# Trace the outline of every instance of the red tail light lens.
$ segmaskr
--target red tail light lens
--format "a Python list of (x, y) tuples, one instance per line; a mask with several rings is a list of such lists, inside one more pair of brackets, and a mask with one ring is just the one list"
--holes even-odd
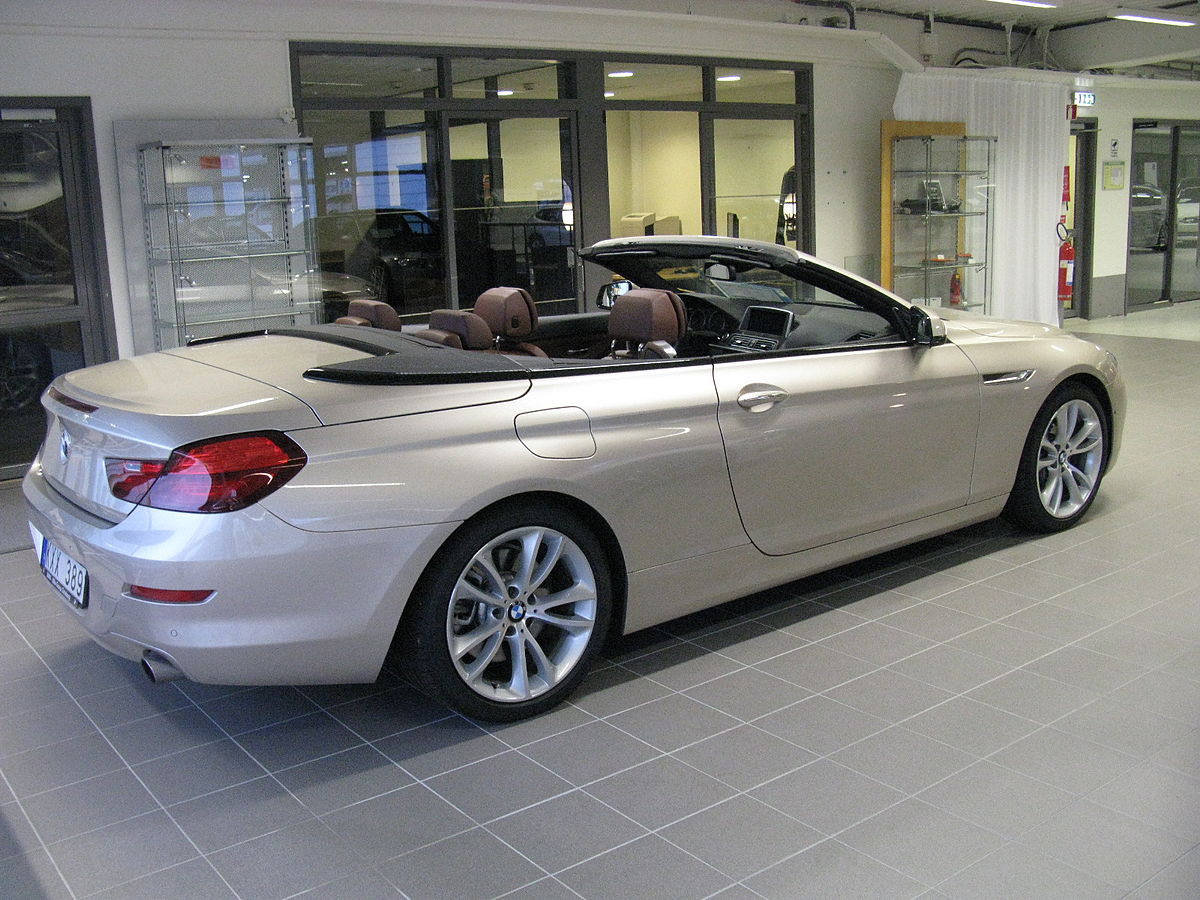
[(305, 453), (286, 436), (277, 432), (262, 432), (201, 441), (176, 449), (165, 463), (157, 461), (110, 459), (106, 461), (110, 487), (114, 496), (149, 507), (186, 512), (214, 513), (236, 511), (257, 502), (287, 483), (308, 462)]
[(128, 593), (135, 598), (164, 603), (197, 603), (202, 602), (212, 596), (213, 590), (186, 590), (155, 588), (147, 586), (131, 585)]

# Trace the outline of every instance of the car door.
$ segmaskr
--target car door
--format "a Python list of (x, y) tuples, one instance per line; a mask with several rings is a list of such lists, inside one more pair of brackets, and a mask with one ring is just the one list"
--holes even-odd
[(895, 342), (885, 345), (862, 344), (794, 351), (790, 354), (740, 354), (716, 358), (714, 368), (719, 420), (738, 511), (749, 537), (762, 552), (777, 556), (864, 534), (964, 505), (969, 495), (979, 420), (980, 388), (978, 372), (955, 345), (919, 346)]

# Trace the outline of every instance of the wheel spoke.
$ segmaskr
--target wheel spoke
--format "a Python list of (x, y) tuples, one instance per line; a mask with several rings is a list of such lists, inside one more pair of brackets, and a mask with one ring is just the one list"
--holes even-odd
[(451, 651), (454, 659), (459, 660), (498, 632), (503, 631), (505, 625), (503, 620), (491, 620), (482, 623), (468, 632), (453, 636)]
[(532, 657), (534, 665), (541, 679), (550, 684), (555, 683), (555, 668), (535, 636), (523, 628), (521, 633), (524, 639), (524, 646), (527, 657)]
[(1087, 422), (1087, 427), (1077, 439), (1072, 442), (1071, 455), (1086, 453), (1097, 448), (1101, 444), (1103, 437), (1099, 422)]
[(514, 570), (512, 583), (526, 594), (533, 590), (531, 582), (538, 555), (545, 537), (544, 529), (530, 529), (521, 539), (521, 550)]
[[(470, 665), (461, 668), (466, 681), (474, 686), (488, 666), (492, 663), (504, 643), (503, 631), (495, 631), (484, 647), (483, 650)], [(460, 665), (459, 660), (454, 661)]]
[(1085, 472), (1072, 464), (1067, 469), (1063, 479), (1071, 502), (1076, 505), (1086, 502), (1093, 489), (1094, 483)]
[(511, 668), (511, 676), (507, 687), (516, 700), (523, 700), (529, 697), (528, 663), (526, 658), (524, 634), (521, 630), (516, 633), (508, 635), (505, 639), (508, 649)]
[(529, 579), (528, 590), (531, 594), (539, 588), (558, 565), (563, 556), (565, 541), (564, 535), (555, 534), (549, 540), (543, 532), (542, 541), (546, 547), (546, 553), (544, 558), (538, 565), (536, 570), (532, 572)]
[(1050, 475), (1041, 492), (1042, 502), (1048, 511), (1057, 515), (1062, 501), (1063, 486), (1061, 474), (1056, 468)]

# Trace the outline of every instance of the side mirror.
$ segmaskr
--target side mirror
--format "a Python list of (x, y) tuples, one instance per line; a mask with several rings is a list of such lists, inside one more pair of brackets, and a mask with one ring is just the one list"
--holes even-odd
[(934, 312), (924, 307), (914, 306), (910, 308), (910, 313), (915, 341), (918, 346), (935, 346), (945, 343), (947, 339), (944, 320)]
[(602, 309), (611, 309), (614, 305), (617, 298), (634, 288), (634, 284), (626, 280), (617, 280), (602, 285), (597, 294), (596, 305)]

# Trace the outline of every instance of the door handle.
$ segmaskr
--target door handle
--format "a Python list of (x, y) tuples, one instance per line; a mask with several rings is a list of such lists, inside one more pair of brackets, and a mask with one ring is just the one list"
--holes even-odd
[(761, 412), (770, 408), (788, 397), (788, 392), (775, 386), (759, 385), (753, 385), (745, 387), (737, 398), (738, 405), (751, 412)]

